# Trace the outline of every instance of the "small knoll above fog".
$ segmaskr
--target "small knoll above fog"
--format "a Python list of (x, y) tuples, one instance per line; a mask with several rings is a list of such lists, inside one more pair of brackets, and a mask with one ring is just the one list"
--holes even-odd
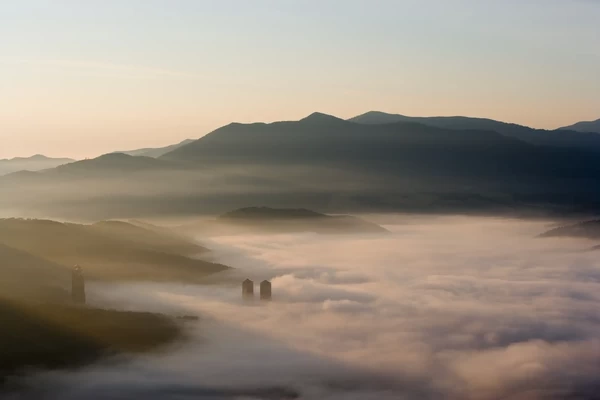
[[(228, 212), (218, 217), (216, 221), (209, 225), (218, 230), (232, 233), (256, 231), (263, 232), (311, 232), (329, 234), (372, 233), (384, 233), (388, 231), (376, 224), (357, 217), (346, 215), (327, 215), (306, 209), (298, 208), (247, 207)], [(185, 229), (194, 229), (192, 225)]]
[(46, 220), (4, 219), (0, 221), (0, 243), (14, 250), (27, 253), (34, 257), (68, 268), (76, 264), (82, 265), (88, 278), (112, 281), (126, 280), (161, 281), (200, 281), (208, 275), (228, 269), (226, 266), (195, 258), (207, 254), (206, 249), (168, 230), (150, 229), (123, 222), (110, 221), (87, 225), (64, 223)]
[(577, 238), (600, 239), (600, 220), (591, 220), (569, 225), (563, 226), (552, 229), (540, 235), (540, 237), (570, 237)]

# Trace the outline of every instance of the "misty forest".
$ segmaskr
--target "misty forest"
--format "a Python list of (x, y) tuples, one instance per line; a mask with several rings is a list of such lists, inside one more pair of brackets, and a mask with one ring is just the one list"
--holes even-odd
[(434, 0), (292, 2), (180, 0), (81, 2), (69, 0), (25, 0), (0, 5), (0, 140), (0, 400), (503, 400), (600, 400), (600, 119), (598, 36), (600, 6), (597, 2)]

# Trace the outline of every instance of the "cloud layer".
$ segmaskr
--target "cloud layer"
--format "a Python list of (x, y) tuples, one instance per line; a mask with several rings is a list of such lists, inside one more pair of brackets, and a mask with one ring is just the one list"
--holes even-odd
[(116, 367), (98, 367), (80, 373), (104, 389), (117, 385), (159, 393), (165, 386), (208, 391), (207, 398), (237, 398), (243, 391), (259, 387), (263, 392), (245, 395), (256, 398), (345, 399), (502, 399), (595, 399), (600, 391), (600, 270), (597, 252), (584, 251), (593, 243), (582, 240), (534, 238), (546, 228), (548, 223), (486, 218), (441, 217), (404, 221), (400, 224), (387, 226), (394, 233), (381, 236), (256, 235), (211, 238), (206, 244), (215, 249), (221, 261), (238, 267), (241, 274), (256, 280), (272, 279), (274, 301), (267, 305), (245, 305), (240, 299), (240, 288), (151, 285), (96, 287), (96, 302), (111, 300), (131, 308), (149, 308), (162, 311), (195, 313), (204, 316), (195, 329), (195, 340), (182, 349), (130, 363), (125, 374)]

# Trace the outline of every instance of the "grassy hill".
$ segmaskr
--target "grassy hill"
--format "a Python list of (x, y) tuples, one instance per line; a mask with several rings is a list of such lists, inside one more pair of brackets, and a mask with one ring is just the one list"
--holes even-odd
[(172, 318), (157, 314), (75, 307), (63, 304), (51, 303), (30, 303), (16, 302), (3, 299), (0, 304), (0, 386), (7, 377), (13, 374), (27, 373), (37, 369), (72, 368), (92, 362), (102, 357), (124, 353), (135, 353), (155, 350), (172, 342), (182, 336), (183, 332), (178, 322)]
[(145, 228), (124, 222), (106, 221), (90, 225), (68, 224), (43, 220), (3, 219), (0, 225), (0, 386), (9, 375), (44, 368), (68, 368), (80, 366), (109, 355), (156, 350), (183, 336), (181, 324), (173, 318), (158, 314), (98, 309), (71, 305), (71, 266), (76, 263), (83, 265), (87, 279), (122, 280), (184, 281), (189, 282), (200, 281), (208, 274), (226, 269), (225, 266), (191, 258), (193, 256), (205, 254), (207, 250), (167, 230), (149, 225)]
[(184, 281), (200, 281), (208, 275), (225, 270), (226, 266), (195, 258), (206, 254), (208, 250), (172, 233), (151, 230), (123, 222), (105, 222), (89, 225), (63, 223), (47, 220), (3, 219), (0, 223), (0, 243), (44, 260), (70, 269), (75, 263), (83, 266), (86, 276), (91, 279), (108, 280)]

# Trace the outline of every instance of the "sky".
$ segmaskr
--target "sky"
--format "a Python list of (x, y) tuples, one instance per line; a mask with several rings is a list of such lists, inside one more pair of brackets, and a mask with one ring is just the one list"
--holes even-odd
[(198, 138), (227, 123), (300, 119), (316, 110), (348, 119), (371, 109), (414, 116), (459, 115), (485, 117), (548, 129), (600, 118), (600, 27), (600, 0), (125, 0), (82, 1), (78, 0), (0, 0), (0, 158), (41, 154), (79, 158), (92, 157), (112, 151), (173, 144), (187, 138)]

